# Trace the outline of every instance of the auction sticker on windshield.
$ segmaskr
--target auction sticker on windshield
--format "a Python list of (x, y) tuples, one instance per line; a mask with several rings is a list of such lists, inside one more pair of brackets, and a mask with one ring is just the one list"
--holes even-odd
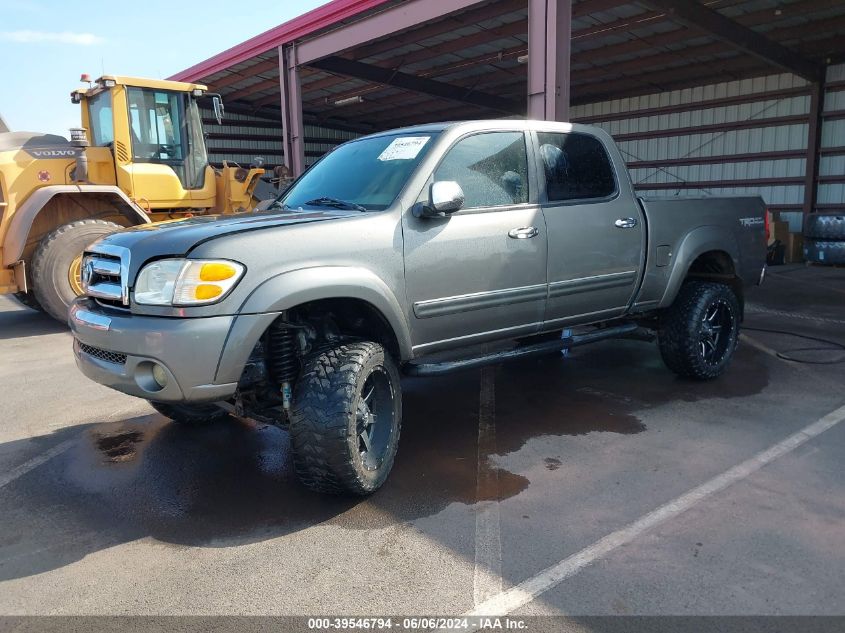
[(430, 137), (425, 136), (423, 137), (400, 137), (393, 140), (383, 151), (378, 157), (378, 161), (402, 160), (415, 159)]

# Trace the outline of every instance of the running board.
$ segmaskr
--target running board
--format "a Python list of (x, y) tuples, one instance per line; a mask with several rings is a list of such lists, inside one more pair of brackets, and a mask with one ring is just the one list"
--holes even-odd
[(639, 325), (632, 323), (606, 328), (584, 334), (575, 335), (558, 340), (529, 345), (520, 346), (514, 349), (466, 359), (433, 363), (411, 362), (404, 366), (403, 371), (408, 376), (439, 376), (459, 371), (468, 370), (513, 360), (542, 355), (607, 339), (620, 337), (631, 334), (638, 330)]

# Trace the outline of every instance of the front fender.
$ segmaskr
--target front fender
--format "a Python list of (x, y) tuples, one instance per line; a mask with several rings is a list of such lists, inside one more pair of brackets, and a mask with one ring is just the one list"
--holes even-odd
[(305, 303), (318, 300), (351, 298), (367, 302), (381, 313), (392, 329), (396, 337), (402, 359), (406, 360), (412, 357), (409, 328), (400, 303), (386, 283), (371, 271), (363, 268), (332, 266), (300, 269), (280, 274), (261, 283), (247, 298), (239, 309), (239, 315), (231, 330), (221, 357), (215, 383), (237, 381), (253, 347), (263, 333), (281, 312)]
[(80, 184), (78, 185), (54, 185), (40, 188), (33, 192), (16, 210), (10, 221), (3, 249), (3, 266), (10, 266), (21, 258), (28, 240), (29, 234), (36, 217), (56, 195), (65, 195), (82, 196), (86, 194), (109, 195), (114, 197), (116, 209), (131, 221), (138, 224), (151, 222), (149, 216), (119, 188), (113, 185), (96, 185)]
[(689, 232), (682, 240), (673, 259), (674, 263), (665, 291), (659, 303), (659, 308), (667, 307), (673, 303), (692, 263), (701, 255), (710, 251), (724, 251), (731, 257), (735, 270), (740, 270), (739, 251), (735, 236), (728, 228), (714, 225), (707, 225), (698, 227)]

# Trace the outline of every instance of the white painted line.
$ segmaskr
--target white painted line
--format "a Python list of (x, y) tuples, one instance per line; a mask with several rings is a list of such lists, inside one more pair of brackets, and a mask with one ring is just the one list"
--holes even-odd
[(629, 543), (647, 531), (681, 514), (715, 494), (746, 478), (768, 464), (794, 450), (809, 440), (834, 427), (845, 419), (845, 405), (780, 442), (651, 512), (625, 527), (610, 534), (586, 548), (546, 569), (509, 590), (500, 593), (479, 604), (464, 616), (505, 616), (520, 608), (597, 560), (604, 557), (621, 546)]
[(69, 449), (75, 442), (75, 440), (67, 440), (54, 447), (0, 476), (0, 489), (36, 468)]
[(481, 370), (477, 459), (477, 503), (473, 589), (474, 604), (478, 605), (502, 592), (500, 521), (498, 495), (499, 487), (497, 470), (489, 464), (488, 457), (496, 452), (495, 423), (495, 368), (489, 367)]

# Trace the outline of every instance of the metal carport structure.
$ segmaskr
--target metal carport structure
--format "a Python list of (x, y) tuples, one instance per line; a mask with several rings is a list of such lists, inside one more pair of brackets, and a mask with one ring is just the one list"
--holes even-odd
[[(835, 0), (709, 0), (703, 3), (678, 0), (487, 0), (336, 0), (175, 75), (174, 79), (204, 82), (222, 95), (249, 132), (263, 131), (265, 139), (282, 140), (278, 154), (295, 174), (333, 145), (356, 134), (434, 120), (511, 116), (590, 122), (608, 128), (625, 151), (638, 189), (653, 192), (693, 190), (721, 193), (761, 191), (774, 210), (800, 212), (845, 206), (845, 74), (838, 65), (845, 60), (845, 4)], [(248, 143), (262, 135), (245, 133), (231, 140)]]

